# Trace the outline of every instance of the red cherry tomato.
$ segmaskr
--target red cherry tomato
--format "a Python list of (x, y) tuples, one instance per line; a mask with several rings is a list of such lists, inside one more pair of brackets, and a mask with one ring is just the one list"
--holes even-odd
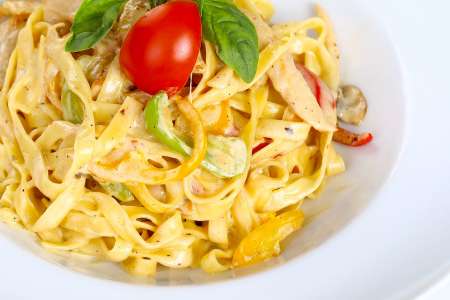
[(202, 25), (198, 7), (194, 2), (186, 0), (175, 0), (159, 6), (151, 10), (145, 15), (132, 27), (124, 41), (120, 54), (120, 62), (123, 70), (135, 85), (140, 89), (150, 94), (155, 94), (161, 91), (165, 91), (171, 96), (185, 86), (194, 67), (201, 47)]

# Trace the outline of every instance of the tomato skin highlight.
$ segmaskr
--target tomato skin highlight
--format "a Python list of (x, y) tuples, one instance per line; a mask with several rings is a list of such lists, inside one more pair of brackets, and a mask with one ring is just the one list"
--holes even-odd
[(120, 63), (124, 72), (139, 89), (152, 95), (164, 90), (170, 95), (176, 94), (187, 82), (197, 60), (200, 51), (202, 35), (202, 26), (200, 14), (197, 6), (193, 1), (183, 0), (175, 0), (159, 6), (151, 10), (145, 15), (132, 27), (124, 41), (120, 54)]

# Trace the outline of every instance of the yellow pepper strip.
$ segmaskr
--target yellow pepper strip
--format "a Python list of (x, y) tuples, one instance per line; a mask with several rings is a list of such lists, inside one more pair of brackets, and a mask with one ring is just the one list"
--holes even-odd
[(258, 263), (279, 255), (280, 251), (280, 242), (302, 226), (304, 219), (303, 213), (297, 210), (290, 210), (290, 211), (283, 213), (261, 225), (257, 227), (247, 236), (241, 241), (234, 254), (232, 264), (235, 267), (242, 267)]
[(201, 121), (201, 118), (199, 114), (191, 103), (185, 99), (180, 98), (176, 100), (176, 102), (179, 109), (186, 119), (190, 125), (191, 129), (193, 133), (193, 139), (194, 147), (192, 151), (191, 157), (183, 164), (175, 179), (182, 179), (192, 172), (195, 168), (199, 167), (205, 156), (207, 151), (207, 139), (205, 130)]
[(219, 104), (221, 105), (216, 105), (210, 106), (203, 110), (201, 114), (203, 123), (208, 133), (220, 135), (224, 135), (227, 129), (233, 126), (232, 121), (231, 109), (229, 101), (224, 101)]
[(200, 116), (196, 110), (190, 102), (182, 98), (174, 99), (179, 109), (188, 122), (191, 128), (194, 147), (193, 148), (189, 158), (176, 168), (168, 170), (163, 170), (152, 167), (147, 164), (135, 155), (130, 155), (129, 158), (121, 162), (116, 166), (108, 166), (97, 163), (91, 163), (89, 169), (92, 174), (106, 181), (111, 181), (123, 183), (140, 183), (152, 185), (163, 184), (169, 182), (179, 180), (185, 177), (198, 167), (205, 158), (207, 147), (207, 137), (203, 126), (200, 120)]

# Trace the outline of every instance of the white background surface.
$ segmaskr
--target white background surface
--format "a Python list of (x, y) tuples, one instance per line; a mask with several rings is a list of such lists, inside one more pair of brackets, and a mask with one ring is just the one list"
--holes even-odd
[[(404, 66), (410, 101), (410, 114), (408, 129), (408, 141), (398, 169), (380, 198), (366, 212), (334, 239), (321, 248), (321, 255), (338, 259), (330, 270), (320, 269), (308, 275), (310, 279), (303, 277), (296, 278), (296, 266), (289, 264), (280, 269), (252, 278), (243, 279), (239, 288), (222, 285), (198, 288), (194, 287), (183, 289), (172, 287), (163, 290), (124, 286), (80, 276), (39, 260), (19, 248), (13, 260), (3, 259), (0, 268), (0, 276), (3, 288), (0, 288), (0, 299), (30, 299), (31, 292), (39, 299), (132, 299), (136, 298), (173, 299), (274, 299), (275, 294), (281, 299), (412, 299), (432, 287), (450, 270), (450, 190), (450, 133), (449, 129), (450, 97), (450, 39), (447, 34), (450, 27), (450, 3), (442, 0), (417, 1), (393, 0), (360, 0), (374, 9), (389, 29), (391, 36), (395, 41)], [(443, 281), (419, 300), (450, 299), (450, 280)], [(26, 272), (31, 264), (36, 267), (54, 274), (50, 281), (39, 280), (39, 274)], [(294, 274), (288, 282), (279, 274), (283, 272)], [(314, 250), (308, 257), (311, 261), (319, 260)], [(349, 254), (340, 245), (352, 245), (352, 250)], [(328, 284), (319, 286), (319, 278), (325, 278)], [(366, 243), (357, 243), (364, 238)], [(385, 209), (390, 205), (392, 210)], [(349, 264), (352, 268), (346, 269)]]
[[(413, 134), (422, 134), (425, 142), (422, 149), (409, 149), (409, 154), (420, 152), (424, 159), (415, 166), (411, 166), (411, 172), (419, 172), (424, 180), (436, 180), (428, 194), (423, 196), (424, 202), (433, 201), (439, 202), (438, 196), (450, 201), (449, 186), (448, 188), (450, 176), (442, 170), (448, 170), (450, 163), (449, 155), (450, 151), (449, 144), (443, 141), (450, 138), (449, 129), (449, 106), (445, 105), (441, 108), (440, 103), (450, 101), (450, 82), (448, 74), (450, 67), (450, 60), (448, 56), (450, 52), (450, 39), (446, 38), (450, 25), (450, 2), (437, 0), (425, 1), (415, 0), (411, 1), (403, 0), (392, 1), (366, 1), (368, 5), (372, 5), (387, 25), (393, 37), (398, 43), (398, 48), (408, 71), (406, 75), (412, 89), (412, 96), (424, 103), (415, 108), (423, 114), (425, 119), (432, 117), (438, 134), (417, 131)], [(448, 274), (421, 296), (418, 300), (450, 300), (450, 278)], [(449, 218), (448, 212), (448, 206), (440, 208), (431, 203), (428, 207), (432, 215), (435, 214), (436, 218), (424, 219), (423, 222), (439, 224), (439, 218)], [(439, 249), (439, 245), (448, 244), (450, 234), (448, 226), (441, 237), (443, 242), (436, 241), (437, 251), (447, 257), (447, 265), (442, 267), (441, 274), (448, 273), (448, 265), (450, 254), (449, 250)], [(425, 161), (428, 152), (430, 156), (443, 155), (438, 166), (430, 167), (421, 166)], [(431, 148), (443, 146), (441, 151), (429, 153)], [(422, 241), (411, 241), (412, 246), (418, 242), (427, 242), (426, 233)], [(435, 174), (445, 174), (443, 180), (436, 179)], [(412, 189), (421, 184), (419, 179), (417, 183), (411, 182)], [(436, 172), (426, 172), (430, 170), (441, 170)], [(431, 252), (426, 255), (433, 256)], [(422, 262), (410, 262), (413, 264)]]

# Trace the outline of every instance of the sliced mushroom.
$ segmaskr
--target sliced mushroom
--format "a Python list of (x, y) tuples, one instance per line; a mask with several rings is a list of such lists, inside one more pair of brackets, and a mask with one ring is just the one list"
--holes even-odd
[(131, 28), (150, 8), (150, 2), (147, 0), (130, 0), (126, 2), (126, 3), (123, 9), (122, 13), (116, 26), (115, 27), (116, 34), (121, 41), (124, 40), (128, 32)]
[(344, 122), (349, 124), (358, 125), (363, 121), (366, 115), (368, 106), (367, 101), (364, 95), (358, 87), (351, 85), (340, 87), (337, 102), (337, 115), (340, 121)]
[(38, 7), (39, 3), (35, 1), (30, 0), (26, 1), (19, 1), (15, 0), (17, 1), (4, 1), (0, 5), (0, 15), (7, 16), (27, 16), (29, 15)]
[(78, 8), (80, 7), (82, 0), (70, 0), (72, 1), (64, 0), (41, 0), (44, 7), (45, 15), (45, 20), (51, 23), (68, 22), (72, 22), (75, 14)]

